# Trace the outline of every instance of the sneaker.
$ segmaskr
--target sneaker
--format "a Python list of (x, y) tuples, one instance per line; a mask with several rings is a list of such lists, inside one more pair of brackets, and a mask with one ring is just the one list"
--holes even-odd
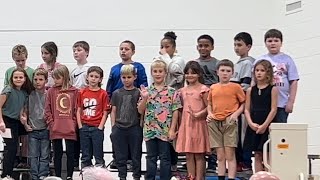
[(176, 172), (177, 170), (177, 165), (171, 165), (171, 171)]
[(126, 180), (126, 178), (120, 178), (120, 180)]
[(15, 180), (11, 177), (9, 176), (5, 176), (7, 177), (2, 178), (2, 180)]
[(242, 172), (243, 171), (242, 168), (242, 163), (238, 163), (237, 166), (237, 172)]
[(212, 173), (216, 172), (217, 167), (215, 166), (208, 166), (206, 170), (207, 172), (211, 172)]
[(115, 160), (113, 160), (109, 167), (112, 169), (117, 169), (117, 164), (116, 166)]
[(67, 177), (66, 180), (73, 180), (72, 177)]
[(244, 165), (243, 163), (242, 166), (242, 171), (251, 171), (252, 169), (252, 167)]

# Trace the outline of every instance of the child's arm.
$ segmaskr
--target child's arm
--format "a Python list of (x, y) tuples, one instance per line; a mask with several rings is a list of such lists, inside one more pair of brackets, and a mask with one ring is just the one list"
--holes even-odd
[(298, 81), (296, 80), (292, 80), (294, 81), (290, 81), (289, 93), (289, 97), (288, 102), (285, 108), (285, 111), (288, 113), (292, 113), (293, 111), (293, 106), (295, 101), (297, 90), (298, 85)]
[(112, 106), (111, 115), (110, 114), (111, 122), (111, 126), (112, 128), (115, 124), (116, 118), (116, 106)]
[(49, 89), (46, 97), (45, 106), (45, 110), (44, 117), (48, 126), (49, 130), (51, 128), (52, 124), (54, 121), (53, 116), (53, 112), (51, 111), (53, 111), (51, 103), (51, 99), (52, 97), (50, 89)]
[[(208, 115), (207, 110), (207, 108), (205, 108), (200, 111), (196, 113), (193, 113), (194, 118), (197, 118), (195, 119), (202, 117), (206, 117), (207, 113)], [(202, 99), (206, 107), (208, 106), (208, 92), (203, 92), (202, 95)]]
[(253, 122), (251, 118), (250, 112), (251, 106), (251, 89), (252, 91), (251, 87), (247, 89), (246, 96), (245, 107), (244, 114), (249, 126), (252, 130), (256, 131), (259, 126), (258, 124), (254, 123)]
[(32, 127), (28, 124), (27, 120), (28, 116), (28, 109), (27, 107), (23, 107), (23, 108), (20, 113), (20, 120), (22, 125), (24, 125), (25, 130), (28, 132), (32, 131)]
[(244, 104), (246, 103), (242, 102), (239, 107), (230, 117), (230, 119), (237, 121), (239, 116), (241, 115), (244, 110)]
[(277, 87), (274, 86), (272, 89), (271, 96), (271, 110), (268, 115), (264, 123), (257, 128), (259, 129), (255, 132), (258, 134), (263, 134), (267, 129), (270, 123), (271, 123), (275, 116), (277, 112), (278, 95), (279, 92), (278, 91)]
[(145, 70), (144, 66), (141, 64), (139, 67), (137, 74), (137, 85), (139, 88), (142, 84), (143, 85), (146, 87), (148, 86), (148, 80)]
[(173, 140), (174, 139), (176, 138), (177, 132), (176, 133), (178, 119), (179, 113), (179, 112), (180, 111), (177, 110), (173, 111), (173, 112), (171, 125), (169, 131), (169, 139)]
[(144, 114), (146, 107), (147, 101), (149, 94), (147, 88), (145, 86), (141, 85), (140, 88), (139, 92), (140, 90), (141, 99), (138, 103), (138, 111), (140, 114)]
[(241, 85), (240, 87), (237, 83), (236, 85), (238, 89), (239, 90), (235, 90), (236, 94), (238, 100), (240, 105), (236, 111), (230, 116), (230, 119), (233, 120), (237, 121), (238, 120), (238, 116), (239, 116), (243, 113), (244, 109), (244, 106), (246, 98), (245, 94), (241, 87)]
[(207, 105), (208, 103), (207, 108), (207, 113), (208, 113), (206, 121), (209, 122), (213, 120), (212, 104), (212, 97), (211, 93), (212, 95), (211, 88), (208, 95), (208, 98)]
[(108, 113), (109, 112), (105, 111), (103, 112), (103, 116), (100, 123), (98, 127), (98, 129), (103, 130), (104, 127), (107, 120), (107, 117)]
[(81, 116), (82, 108), (80, 107), (77, 108), (77, 113), (76, 113), (78, 128), (81, 129), (82, 127)]
[(1, 94), (0, 97), (0, 130), (3, 132), (5, 132), (5, 128), (6, 128), (3, 118), (2, 113), (2, 108), (5, 103), (7, 99), (7, 96), (5, 94)]

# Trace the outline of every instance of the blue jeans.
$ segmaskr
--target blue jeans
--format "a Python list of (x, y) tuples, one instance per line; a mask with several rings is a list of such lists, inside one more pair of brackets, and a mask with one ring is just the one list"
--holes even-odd
[(158, 157), (159, 155), (160, 163), (160, 179), (163, 180), (170, 180), (171, 176), (171, 165), (170, 148), (171, 144), (168, 142), (155, 138), (150, 140), (146, 141), (147, 156), (146, 157), (147, 161), (146, 162), (146, 167), (147, 171), (145, 176), (145, 180), (155, 180), (157, 169), (157, 163)]
[(285, 108), (282, 108), (278, 107), (277, 110), (277, 112), (274, 119), (275, 121), (273, 122), (280, 123), (287, 123), (287, 119), (289, 114), (285, 111)]
[(115, 158), (119, 173), (118, 176), (121, 178), (126, 178), (127, 176), (127, 163), (128, 157), (131, 157), (132, 161), (132, 168), (133, 174), (131, 175), (135, 178), (139, 178), (140, 180), (141, 174), (141, 164), (142, 150), (142, 146), (143, 136), (142, 129), (139, 125), (127, 128), (121, 128), (114, 125), (112, 128), (112, 132), (110, 136), (114, 148), (115, 154)]
[(80, 141), (81, 148), (82, 152), (81, 163), (82, 161), (82, 168), (84, 167), (91, 166), (92, 164), (91, 157), (94, 156), (96, 164), (96, 165), (100, 165), (102, 166), (105, 164), (103, 151), (104, 131), (105, 130), (101, 130), (94, 126), (90, 126), (85, 124), (84, 123), (81, 129), (79, 129)]
[(31, 132), (28, 134), (29, 146), (29, 157), (31, 168), (31, 170), (32, 180), (37, 180), (42, 176), (48, 176), (49, 174), (49, 163), (50, 159), (49, 158), (50, 152), (50, 148), (49, 131), (45, 129), (43, 130), (35, 130)]

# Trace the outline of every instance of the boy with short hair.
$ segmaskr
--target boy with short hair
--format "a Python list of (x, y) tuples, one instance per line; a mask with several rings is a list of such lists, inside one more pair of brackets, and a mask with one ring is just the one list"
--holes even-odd
[(209, 133), (209, 137), (211, 148), (215, 148), (217, 152), (218, 160), (218, 180), (225, 180), (226, 164), (226, 160), (228, 163), (228, 180), (234, 180), (236, 173), (236, 168), (235, 149), (238, 143), (238, 131), (237, 120), (239, 115), (243, 112), (245, 97), (245, 95), (240, 85), (235, 83), (230, 82), (234, 69), (234, 65), (230, 60), (224, 59), (219, 62), (217, 66), (217, 73), (219, 77), (219, 83), (215, 84), (210, 87), (208, 98), (208, 115), (207, 117)]
[(34, 89), (29, 96), (28, 101), (24, 110), (21, 115), (21, 121), (25, 128), (28, 133), (29, 153), (29, 157), (31, 168), (31, 175), (33, 180), (43, 179), (49, 175), (50, 149), (49, 131), (44, 117), (44, 110), (46, 93), (46, 89), (45, 85), (48, 80), (48, 73), (45, 69), (41, 68), (37, 68), (34, 73), (33, 80)]
[[(80, 89), (84, 88), (88, 85), (87, 82), (87, 72), (90, 67), (94, 65), (93, 64), (88, 62), (87, 58), (89, 54), (90, 48), (89, 44), (85, 41), (78, 41), (76, 42), (75, 42), (72, 48), (73, 50), (73, 56), (74, 58), (77, 62), (77, 67), (72, 70), (70, 74), (70, 79), (71, 85), (78, 89)], [(74, 161), (74, 166), (77, 170), (79, 168), (80, 148), (80, 140), (79, 140), (75, 142), (75, 147), (74, 156), (75, 154)], [(77, 131), (78, 140), (79, 138), (79, 132)]]
[[(200, 64), (200, 65), (203, 71), (204, 84), (209, 87), (213, 84), (215, 84), (219, 82), (218, 76), (217, 74), (216, 67), (219, 61), (214, 57), (211, 56), (211, 53), (214, 49), (214, 39), (209, 35), (205, 34), (198, 37), (197, 42), (197, 49), (199, 53), (199, 58), (195, 60)], [(217, 157), (215, 153), (215, 151), (212, 155), (208, 155), (208, 165), (207, 170), (216, 172), (215, 171), (217, 166)]]
[(138, 105), (138, 109), (139, 113), (144, 115), (143, 137), (146, 142), (147, 156), (146, 155), (147, 163), (147, 171), (145, 175), (145, 180), (153, 180), (156, 178), (157, 166), (157, 160), (160, 159), (160, 180), (169, 180), (171, 177), (171, 161), (170, 148), (171, 146), (170, 141), (176, 138), (177, 120), (178, 122), (178, 109), (182, 108), (179, 93), (173, 88), (166, 85), (165, 80), (167, 73), (167, 65), (164, 61), (157, 59), (151, 65), (151, 74), (153, 78), (153, 84), (147, 88), (143, 86), (140, 89), (141, 99)]
[(268, 54), (266, 54), (258, 58), (255, 62), (263, 59), (267, 60), (271, 62), (274, 68), (274, 84), (278, 87), (279, 91), (278, 102), (278, 106), (277, 113), (275, 117), (275, 122), (286, 123), (289, 113), (292, 113), (297, 91), (299, 76), (298, 71), (293, 59), (288, 55), (282, 52), (281, 53), (281, 49), (283, 38), (281, 31), (274, 29), (269, 29), (265, 34), (264, 38), (266, 46), (268, 50)]
[(12, 58), (15, 62), (16, 66), (10, 68), (6, 70), (5, 75), (4, 82), (4, 86), (5, 86), (9, 85), (10, 81), (9, 80), (11, 76), (14, 69), (18, 67), (25, 69), (30, 80), (31, 82), (33, 79), (33, 77), (34, 69), (33, 69), (28, 66), (26, 66), (26, 62), (28, 57), (28, 53), (27, 48), (23, 45), (19, 44), (15, 46), (14, 46), (12, 50)]
[[(134, 66), (131, 64), (127, 64), (122, 66), (120, 72), (121, 76), (121, 80), (124, 86), (121, 88), (114, 91), (112, 97), (111, 101), (112, 109), (111, 113), (112, 129), (111, 138), (115, 153), (115, 158), (119, 173), (118, 175), (121, 180), (125, 180), (127, 176), (127, 162), (130, 152), (130, 156), (132, 160), (132, 164), (133, 176), (134, 180), (140, 179), (141, 175), (141, 167), (142, 145), (143, 136), (142, 133), (142, 128), (140, 125), (140, 115), (137, 108), (137, 104), (139, 100), (140, 96), (140, 92), (138, 88), (134, 87), (134, 82), (137, 76)], [(127, 150), (129, 146), (130, 151)]]
[[(246, 91), (250, 85), (252, 78), (252, 70), (255, 59), (249, 56), (249, 52), (252, 46), (252, 38), (250, 34), (246, 32), (239, 32), (234, 38), (234, 51), (240, 58), (234, 66), (234, 72), (233, 76), (230, 81), (240, 84), (243, 90)], [(239, 137), (238, 146), (236, 150), (237, 167), (237, 171), (240, 172), (244, 170), (251, 170), (252, 164), (251, 158), (252, 154), (253, 153), (244, 151), (242, 145), (244, 138), (247, 126), (247, 124), (243, 116), (240, 115), (238, 121), (238, 132)]]

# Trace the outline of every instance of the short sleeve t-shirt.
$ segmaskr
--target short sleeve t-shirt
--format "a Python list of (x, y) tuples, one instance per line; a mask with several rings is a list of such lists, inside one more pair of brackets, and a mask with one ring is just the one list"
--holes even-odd
[(28, 108), (29, 114), (29, 120), (28, 124), (32, 127), (33, 130), (42, 130), (47, 128), (47, 125), (44, 118), (44, 110), (46, 93), (42, 92), (34, 91), (33, 90), (29, 96)]
[(78, 65), (76, 68), (71, 71), (70, 75), (70, 79), (71, 85), (77, 88), (78, 89), (85, 88), (87, 85), (86, 79), (87, 77), (87, 72), (90, 67), (94, 65), (90, 63), (87, 63), (83, 65)]
[(270, 61), (273, 67), (274, 75), (274, 82), (277, 87), (279, 90), (278, 103), (278, 107), (284, 108), (288, 102), (289, 97), (290, 85), (290, 81), (297, 80), (299, 80), (299, 76), (296, 65), (291, 57), (284, 53), (280, 53), (275, 55), (269, 54), (264, 55), (258, 58), (255, 62), (256, 63), (259, 61), (264, 59)]
[(210, 59), (206, 60), (202, 59), (198, 59), (196, 60), (200, 65), (203, 70), (203, 72), (204, 84), (208, 87), (209, 87), (213, 84), (218, 83), (219, 81), (217, 73), (217, 64), (220, 61), (213, 57)]
[(83, 123), (90, 125), (88, 126), (93, 126), (97, 127), (99, 126), (105, 111), (109, 111), (109, 101), (108, 96), (106, 91), (102, 89), (95, 91), (91, 90), (88, 88), (84, 88), (83, 90), (82, 88), (78, 94), (78, 99), (77, 106), (82, 108), (81, 117), (82, 124)]
[(140, 124), (140, 114), (138, 113), (137, 104), (139, 100), (140, 96), (140, 91), (136, 88), (135, 88), (131, 90), (127, 90), (123, 88), (121, 88), (113, 92), (113, 94), (111, 100), (111, 105), (116, 107), (116, 117), (115, 124), (117, 127), (124, 128), (132, 127)]
[(13, 119), (20, 120), (20, 112), (24, 106), (27, 100), (28, 96), (27, 92), (13, 88), (11, 86), (7, 86), (2, 90), (1, 95), (6, 95), (7, 99), (2, 108), (2, 113), (3, 115)]

